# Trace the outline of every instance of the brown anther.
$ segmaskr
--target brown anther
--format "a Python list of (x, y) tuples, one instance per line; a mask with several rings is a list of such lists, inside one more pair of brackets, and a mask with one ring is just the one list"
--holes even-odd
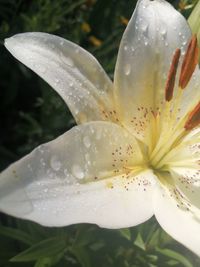
[(180, 49), (176, 49), (175, 53), (174, 53), (171, 65), (169, 71), (168, 77), (165, 88), (165, 97), (166, 101), (170, 101), (172, 99), (173, 95), (174, 88), (176, 75), (179, 61), (180, 57), (180, 53), (181, 51)]
[(199, 51), (198, 46), (197, 36), (195, 34), (191, 39), (190, 43), (189, 44), (185, 55), (183, 60), (179, 82), (179, 86), (183, 89), (187, 86), (188, 82), (189, 82), (198, 62)]
[(187, 130), (191, 130), (200, 124), (200, 101), (191, 112), (189, 115), (184, 127)]

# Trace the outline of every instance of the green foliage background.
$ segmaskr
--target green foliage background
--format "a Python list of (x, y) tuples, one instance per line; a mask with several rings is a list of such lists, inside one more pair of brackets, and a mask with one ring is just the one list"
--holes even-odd
[[(33, 0), (0, 0), (0, 170), (4, 169), (7, 165), (21, 157), (40, 144), (53, 139), (72, 127), (75, 123), (68, 109), (60, 97), (43, 81), (32, 72), (14, 59), (6, 50), (3, 45), (4, 39), (16, 33), (30, 31), (42, 31), (56, 34), (79, 44), (95, 55), (112, 78), (119, 42), (125, 27), (126, 19), (129, 19), (137, 0)], [(112, 267), (124, 267), (183, 266), (187, 267), (200, 266), (200, 259), (175, 241), (162, 230), (153, 218), (149, 221), (137, 227), (119, 230), (112, 230), (102, 229), (94, 225), (83, 224), (60, 228), (46, 228), (33, 223), (0, 214), (0, 267), (22, 266), (47, 267), (51, 266), (64, 267)], [(196, 1), (182, 0), (184, 1), (169, 1), (187, 17), (190, 13)]]

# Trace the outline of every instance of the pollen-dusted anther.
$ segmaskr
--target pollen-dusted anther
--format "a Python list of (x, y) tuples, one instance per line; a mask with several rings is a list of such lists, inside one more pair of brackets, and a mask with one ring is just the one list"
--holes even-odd
[(198, 57), (199, 53), (197, 37), (195, 34), (191, 39), (191, 40), (188, 46), (184, 59), (182, 64), (180, 77), (179, 82), (179, 86), (183, 89), (185, 88), (190, 80), (193, 73), (197, 64), (198, 64)]
[(165, 88), (165, 97), (166, 101), (170, 101), (172, 99), (173, 95), (175, 81), (178, 65), (180, 57), (180, 53), (181, 51), (180, 49), (176, 49), (175, 53), (174, 53), (171, 65), (169, 71), (168, 77)]
[(200, 101), (191, 112), (189, 115), (184, 127), (185, 127), (186, 130), (192, 130), (192, 129), (200, 124)]

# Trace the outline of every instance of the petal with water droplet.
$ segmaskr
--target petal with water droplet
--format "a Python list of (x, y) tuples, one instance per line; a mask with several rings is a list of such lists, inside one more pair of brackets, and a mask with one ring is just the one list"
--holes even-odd
[[(143, 161), (142, 154), (135, 138), (124, 129), (116, 124), (108, 122), (92, 122), (79, 126), (75, 127), (63, 135), (53, 141), (43, 145), (37, 148), (31, 153), (17, 162), (13, 164), (0, 174), (0, 210), (11, 215), (35, 221), (41, 224), (51, 226), (59, 226), (82, 222), (96, 223), (102, 226), (112, 228), (129, 226), (140, 223), (152, 216), (152, 207), (151, 203), (152, 185), (150, 179), (154, 176), (149, 170), (146, 174), (141, 167), (138, 175), (138, 167)], [(89, 139), (91, 146), (89, 147), (82, 141), (86, 137), (87, 143)]]
[(40, 33), (28, 33), (18, 34), (5, 40), (5, 47), (20, 61), (38, 74), (54, 88), (62, 97), (69, 107), (74, 117), (78, 123), (94, 120), (108, 120), (101, 111), (113, 110), (113, 95), (112, 83), (111, 81), (95, 58), (86, 51), (77, 45), (71, 42), (59, 37), (45, 33)]
[[(164, 86), (169, 69), (173, 54), (177, 48), (182, 48), (183, 52), (186, 47), (185, 40), (190, 39), (191, 33), (186, 21), (181, 14), (174, 9), (170, 4), (165, 1), (159, 1), (139, 0), (134, 13), (123, 36), (120, 47), (114, 76), (115, 92), (121, 118), (124, 124), (131, 129), (137, 137), (143, 140), (148, 133), (146, 131), (148, 128), (148, 115), (160, 105), (164, 95)], [(130, 49), (123, 49), (126, 47), (130, 47)], [(181, 36), (177, 33), (181, 32)], [(176, 29), (173, 28), (176, 24)]]

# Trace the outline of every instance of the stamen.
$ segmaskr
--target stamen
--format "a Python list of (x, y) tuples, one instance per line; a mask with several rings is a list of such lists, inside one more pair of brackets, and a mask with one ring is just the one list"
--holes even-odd
[(178, 65), (180, 57), (180, 49), (176, 49), (175, 53), (174, 53), (171, 65), (169, 71), (168, 77), (165, 88), (165, 97), (166, 101), (170, 101), (172, 99), (173, 95), (175, 81)]
[(187, 130), (191, 130), (195, 127), (200, 123), (200, 101), (189, 115), (184, 127)]
[(187, 86), (188, 82), (189, 82), (198, 62), (198, 56), (199, 52), (198, 45), (197, 37), (195, 34), (191, 39), (191, 40), (188, 46), (185, 56), (183, 60), (179, 82), (179, 86), (183, 89)]

